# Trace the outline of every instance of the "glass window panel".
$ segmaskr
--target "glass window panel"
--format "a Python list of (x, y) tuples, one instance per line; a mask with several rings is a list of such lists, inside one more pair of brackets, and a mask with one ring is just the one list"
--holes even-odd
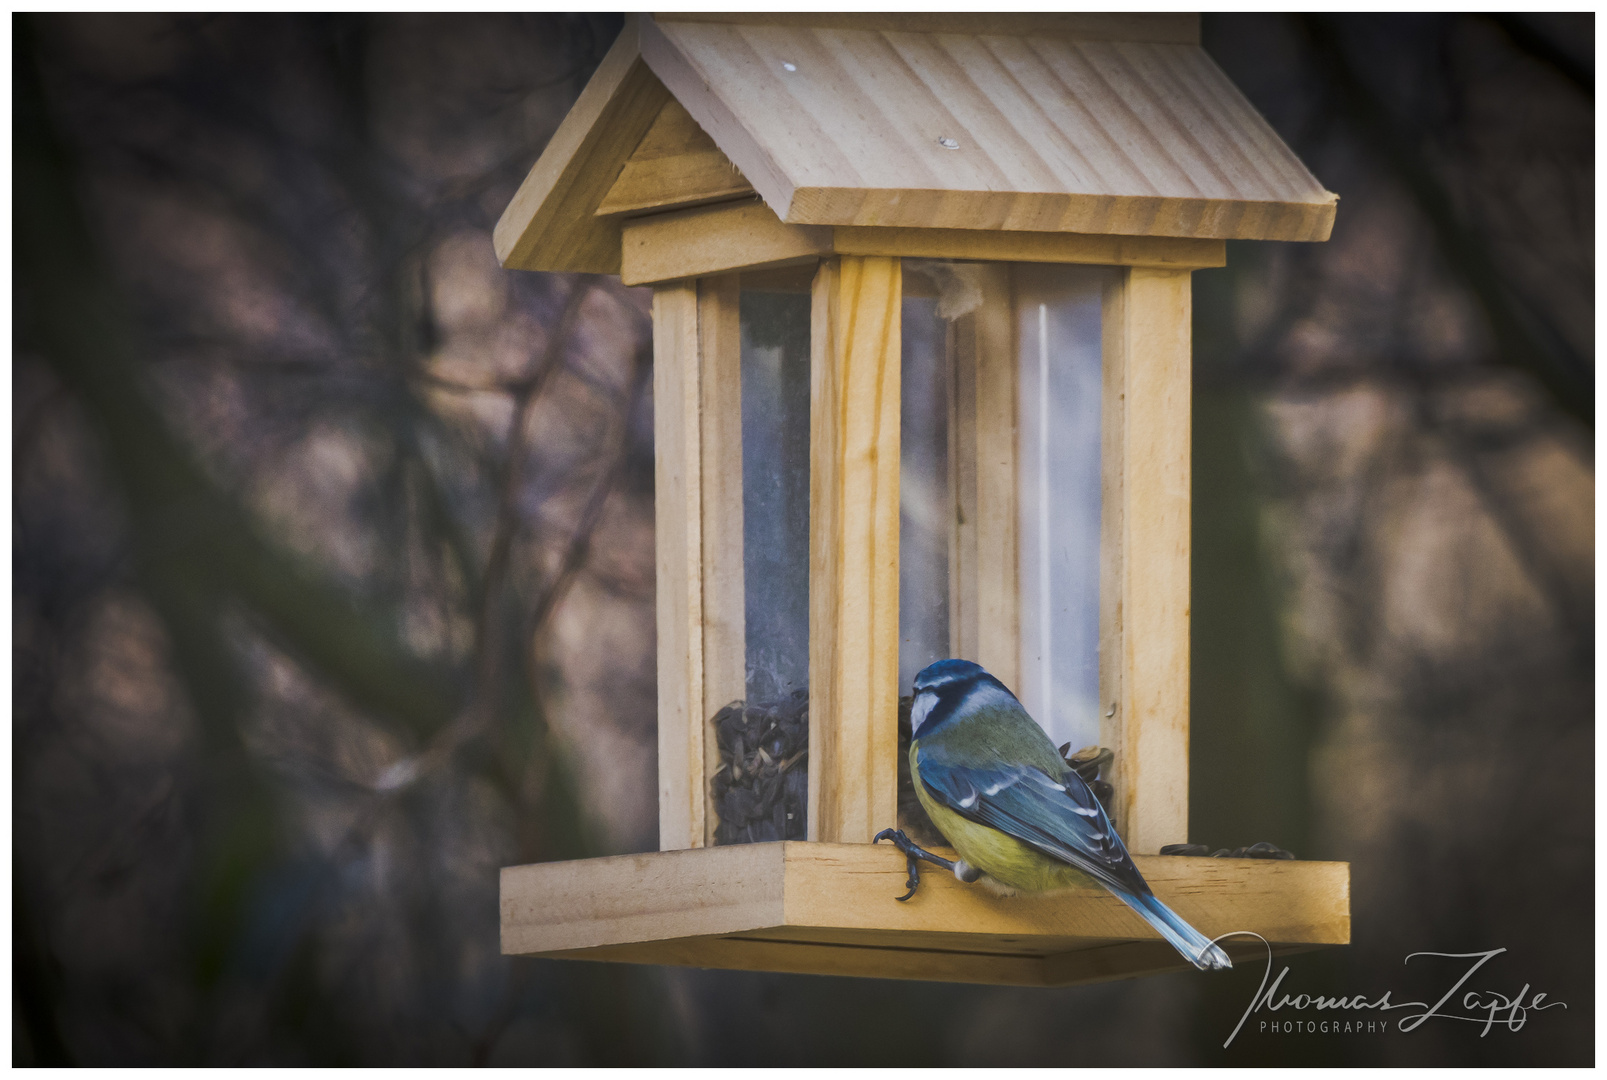
[(746, 653), (746, 686), (749, 705), (782, 702), (807, 689), (808, 661), (810, 325), (811, 300), (809, 294), (744, 290), (741, 294), (741, 367)]
[(901, 330), (900, 616), (900, 694), (909, 694), (913, 677), (928, 664), (952, 655), (949, 622), (950, 567), (949, 552), (953, 499), (949, 483), (949, 369), (946, 321), (937, 315), (938, 297), (925, 275), (906, 271)]
[(809, 522), (810, 298), (807, 292), (743, 288), (740, 292), (740, 405), (741, 417), (744, 700), (722, 707), (713, 718), (721, 764), (709, 782), (717, 844), (805, 839), (807, 831), (807, 742)]
[(1021, 686), (1015, 688), (1024, 705), (1058, 744), (1070, 741), (1073, 749), (1098, 742), (1100, 726), (1099, 691), (1099, 553), (1101, 505), (1101, 295), (1105, 272), (1091, 268), (1017, 265), (1015, 279), (1019, 351), (1019, 395)]
[[(982, 264), (906, 259), (903, 318), (900, 582), (900, 681), (906, 693), (915, 673), (938, 658), (966, 655), (966, 635), (955, 614), (962, 604), (989, 604), (980, 594), (977, 566), (959, 566), (961, 537), (985, 546), (981, 533), (966, 531), (966, 514), (976, 512), (976, 492), (961, 490), (976, 480), (976, 440), (1014, 438), (1017, 467), (1018, 626), (981, 631), (1016, 635), (1010, 644), (979, 640), (968, 648), (998, 656), (1020, 656), (1012, 688), (1055, 741), (1080, 748), (1099, 739), (1099, 559), (1101, 498), (1101, 296), (1108, 272), (1100, 268), (1020, 265), (1010, 267), (1008, 299), (986, 300)], [(1014, 431), (983, 427), (974, 401), (983, 341), (971, 316), (985, 317), (984, 303), (1002, 303), (1013, 322), (1017, 353), (1004, 360), (1016, 365), (1017, 417)], [(970, 558), (985, 562), (990, 554), (980, 547)]]

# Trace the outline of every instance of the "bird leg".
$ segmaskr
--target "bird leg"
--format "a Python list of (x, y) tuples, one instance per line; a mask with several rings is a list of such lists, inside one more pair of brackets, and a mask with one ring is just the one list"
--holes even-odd
[(954, 873), (959, 880), (966, 882), (975, 881), (981, 874), (962, 860), (952, 861), (928, 852), (917, 845), (901, 830), (889, 828), (882, 831), (873, 838), (873, 844), (887, 838), (906, 856), (908, 869), (907, 893), (897, 898), (900, 902), (909, 900), (915, 893), (920, 881), (919, 862), (924, 860)]

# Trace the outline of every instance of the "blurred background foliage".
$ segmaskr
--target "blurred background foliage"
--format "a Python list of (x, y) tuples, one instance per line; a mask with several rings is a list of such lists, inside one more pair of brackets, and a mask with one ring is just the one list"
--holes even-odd
[(1351, 861), (1355, 945), (1289, 961), (1305, 991), (1407, 995), (1409, 951), (1509, 949), (1485, 971), (1569, 1004), (1486, 1038), (1451, 1022), (1387, 1036), (1242, 1035), (1220, 1050), (1261, 975), (1176, 976), (1048, 992), (516, 960), (498, 955), (496, 884), (501, 865), (656, 848), (650, 351), (647, 296), (602, 278), (501, 272), (489, 229), (620, 27), (619, 16), (47, 16), (14, 18), (13, 701), (13, 1060), (20, 1064), (749, 1064), (1588, 1063), (1593, 1056), (1593, 15), (1206, 16), (1205, 47), (1342, 203), (1329, 244), (1230, 244), (1228, 268), (1197, 273), (1192, 839), (1216, 847), (1270, 840), (1308, 857)]

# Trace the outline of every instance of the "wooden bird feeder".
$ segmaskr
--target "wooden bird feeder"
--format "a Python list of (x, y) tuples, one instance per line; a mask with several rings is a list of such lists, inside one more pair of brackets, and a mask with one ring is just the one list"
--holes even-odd
[[(500, 219), (494, 243), (506, 268), (611, 274), (653, 288), (660, 849), (655, 853), (505, 868), (501, 885), (503, 952), (518, 955), (989, 983), (1060, 985), (1177, 969), (1182, 959), (1104, 890), (1003, 899), (930, 869), (916, 898), (903, 904), (904, 858), (871, 837), (899, 819), (898, 701), (915, 670), (944, 655), (974, 658), (1011, 686), (1057, 742), (1110, 747), (1115, 822), (1154, 892), (1206, 935), (1254, 929), (1282, 952), (1349, 942), (1348, 864), (1157, 856), (1188, 837), (1191, 270), (1225, 265), (1225, 239), (1320, 241), (1329, 236), (1337, 204), (1201, 50), (1195, 15), (731, 14), (633, 16)], [(725, 768), (713, 719), (731, 701), (801, 703), (807, 689), (807, 748), (796, 786), (795, 840), (722, 844), (712, 789)]]

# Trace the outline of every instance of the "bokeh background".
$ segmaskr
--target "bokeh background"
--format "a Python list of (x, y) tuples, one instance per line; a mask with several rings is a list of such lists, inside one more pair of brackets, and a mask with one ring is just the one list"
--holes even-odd
[(504, 864), (655, 849), (653, 492), (648, 296), (604, 279), (500, 271), (490, 228), (622, 24), (618, 15), (14, 17), (13, 674), (12, 776), (13, 1061), (44, 1064), (749, 1064), (1588, 1063), (1593, 1060), (1594, 20), (1587, 15), (1206, 16), (1205, 47), (1342, 203), (1328, 244), (1230, 244), (1228, 268), (1196, 273), (1192, 839), (1216, 847), (1270, 840), (1303, 856), (1353, 864), (1353, 946), (1293, 958), (1286, 988), (1402, 999), (1450, 984), (1405, 955), (1506, 948), (1479, 980), (1509, 993), (1526, 983), (1561, 1003), (1514, 1032), (1446, 1021), (1385, 1035), (1242, 1035), (1221, 1049), (1261, 974), (1177, 975), (1055, 992), (503, 959), (498, 955), (496, 881)]

